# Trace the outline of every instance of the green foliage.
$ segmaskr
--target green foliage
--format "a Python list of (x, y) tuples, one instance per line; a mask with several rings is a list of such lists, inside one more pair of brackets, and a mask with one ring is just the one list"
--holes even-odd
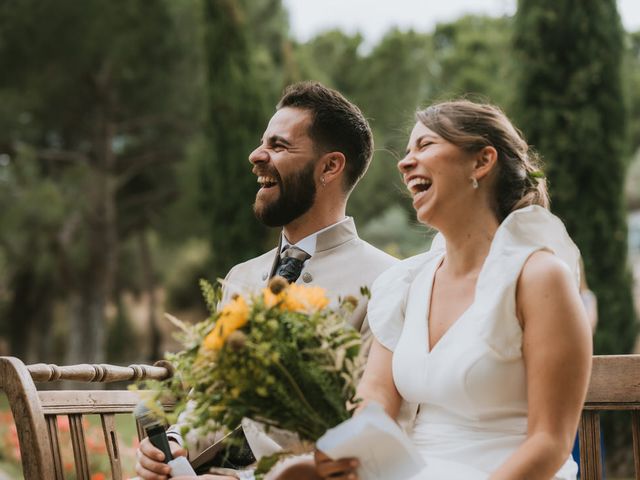
[(133, 362), (139, 359), (139, 351), (140, 347), (137, 333), (131, 322), (121, 298), (117, 298), (116, 314), (107, 331), (106, 352), (106, 360), (111, 363), (128, 362)]
[[(22, 177), (9, 177), (14, 199), (29, 197), (38, 202), (18, 206), (0, 234), (2, 248), (18, 245), (10, 272), (38, 272), (33, 259), (50, 259), (55, 265), (48, 283), (61, 286), (59, 294), (69, 301), (68, 318), (76, 323), (70, 329), (69, 361), (102, 361), (104, 352), (104, 308), (112, 300), (120, 263), (120, 244), (132, 234), (159, 220), (154, 213), (169, 201), (175, 190), (173, 167), (180, 154), (185, 137), (192, 124), (187, 119), (191, 109), (194, 89), (182, 69), (193, 70), (186, 40), (189, 36), (177, 28), (177, 21), (185, 12), (176, 4), (165, 2), (91, 0), (79, 3), (65, 0), (53, 4), (29, 0), (22, 2), (4, 2), (0, 7), (0, 59), (4, 72), (0, 80), (0, 152)], [(13, 298), (11, 308), (20, 313), (20, 305), (44, 302), (33, 289)], [(33, 324), (24, 309), (20, 317), (11, 319), (17, 325)], [(25, 238), (20, 242), (13, 241), (17, 231)], [(31, 188), (47, 197), (36, 199)], [(22, 221), (29, 221), (29, 228), (21, 229)], [(34, 251), (35, 242), (43, 246)]]
[[(208, 112), (206, 134), (208, 148), (201, 160), (200, 174), (201, 212), (208, 218), (213, 260), (213, 277), (224, 276), (232, 265), (261, 253), (266, 242), (266, 231), (253, 216), (252, 205), (257, 190), (255, 177), (250, 173), (251, 167), (247, 160), (249, 153), (256, 147), (270, 117), (282, 86), (279, 75), (274, 75), (282, 47), (280, 40), (284, 27), (280, 1), (262, 0), (254, 1), (204, 0), (204, 9)], [(251, 16), (259, 12), (264, 17), (257, 19)], [(257, 31), (254, 25), (261, 25)]]
[(589, 285), (598, 297), (600, 323), (595, 338), (596, 352), (601, 354), (626, 353), (632, 349), (637, 328), (631, 293), (631, 280), (627, 263), (627, 235), (623, 191), (626, 164), (625, 153), (625, 115), (621, 74), (623, 36), (615, 0), (604, 0), (580, 2), (549, 0), (520, 0), (515, 23), (515, 44), (521, 69), (518, 81), (521, 125), (531, 143), (536, 146), (546, 161), (551, 190), (553, 209), (564, 221), (570, 234), (582, 251)]
[[(640, 147), (640, 42), (640, 31), (629, 33), (625, 35), (626, 45), (623, 70), (626, 93), (629, 124), (629, 137), (627, 153), (632, 158)], [(640, 191), (640, 184), (638, 184), (638, 191)]]
[(513, 73), (516, 66), (511, 60), (512, 19), (508, 17), (494, 18), (483, 16), (468, 15), (450, 23), (437, 25), (432, 37), (435, 60), (432, 67), (437, 73), (431, 89), (431, 98), (447, 99), (463, 96), (477, 97), (498, 105), (507, 111), (513, 102)]

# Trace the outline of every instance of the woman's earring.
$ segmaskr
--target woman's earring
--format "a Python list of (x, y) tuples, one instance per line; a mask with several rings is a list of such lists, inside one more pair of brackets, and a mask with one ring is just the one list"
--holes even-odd
[(471, 182), (473, 189), (478, 189), (479, 185), (477, 180), (476, 178), (472, 176), (471, 178)]
[(320, 178), (322, 187), (325, 187), (326, 186), (325, 182), (325, 178), (324, 176), (320, 176), (322, 177)]

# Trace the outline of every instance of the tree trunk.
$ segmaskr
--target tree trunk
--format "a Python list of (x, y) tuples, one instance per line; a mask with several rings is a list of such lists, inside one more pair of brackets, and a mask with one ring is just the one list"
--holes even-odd
[(141, 231), (138, 237), (139, 246), (142, 270), (143, 283), (148, 297), (148, 309), (149, 343), (148, 358), (149, 362), (153, 363), (161, 358), (161, 343), (162, 339), (157, 320), (157, 302), (155, 273), (151, 254), (149, 246), (149, 240), (145, 231)]
[(68, 351), (68, 362), (77, 363), (97, 363), (105, 361), (106, 315), (106, 308), (112, 300), (118, 260), (118, 241), (116, 199), (117, 188), (116, 157), (112, 147), (116, 132), (115, 124), (111, 121), (112, 101), (109, 85), (110, 77), (108, 65), (96, 76), (96, 87), (102, 106), (96, 114), (94, 145), (94, 162), (88, 176), (85, 200), (88, 204), (86, 209), (87, 241), (87, 260), (79, 276), (80, 282), (71, 298), (71, 318), (70, 347)]
[[(10, 354), (19, 358), (26, 363), (44, 362), (51, 361), (51, 339), (49, 333), (52, 320), (53, 296), (52, 280), (50, 275), (35, 272), (33, 265), (26, 265), (14, 275), (12, 282), (14, 290), (12, 299), (7, 312), (7, 326), (9, 341)], [(44, 351), (39, 347), (45, 347)]]

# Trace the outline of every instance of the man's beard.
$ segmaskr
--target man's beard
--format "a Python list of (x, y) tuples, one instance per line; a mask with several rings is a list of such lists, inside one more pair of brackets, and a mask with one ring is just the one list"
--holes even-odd
[(275, 176), (279, 179), (278, 186), (280, 190), (279, 195), (276, 199), (270, 202), (260, 201), (256, 200), (253, 207), (256, 218), (265, 225), (271, 227), (278, 227), (286, 225), (306, 213), (312, 206), (314, 202), (316, 194), (316, 188), (314, 178), (315, 162), (311, 161), (299, 171), (291, 174), (286, 178), (279, 177), (277, 174)]

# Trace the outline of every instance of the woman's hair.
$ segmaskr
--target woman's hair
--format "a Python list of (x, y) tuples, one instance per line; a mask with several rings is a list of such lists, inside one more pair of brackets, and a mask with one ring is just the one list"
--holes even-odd
[(538, 205), (549, 208), (549, 201), (546, 180), (539, 168), (540, 162), (538, 155), (531, 149), (521, 134), (499, 108), (491, 105), (471, 102), (467, 100), (458, 100), (435, 104), (416, 113), (417, 120), (449, 142), (469, 153), (478, 152), (485, 147), (490, 146), (494, 147), (498, 153), (497, 166), (497, 176), (495, 186), (494, 206), (500, 222), (512, 211), (531, 205)]

